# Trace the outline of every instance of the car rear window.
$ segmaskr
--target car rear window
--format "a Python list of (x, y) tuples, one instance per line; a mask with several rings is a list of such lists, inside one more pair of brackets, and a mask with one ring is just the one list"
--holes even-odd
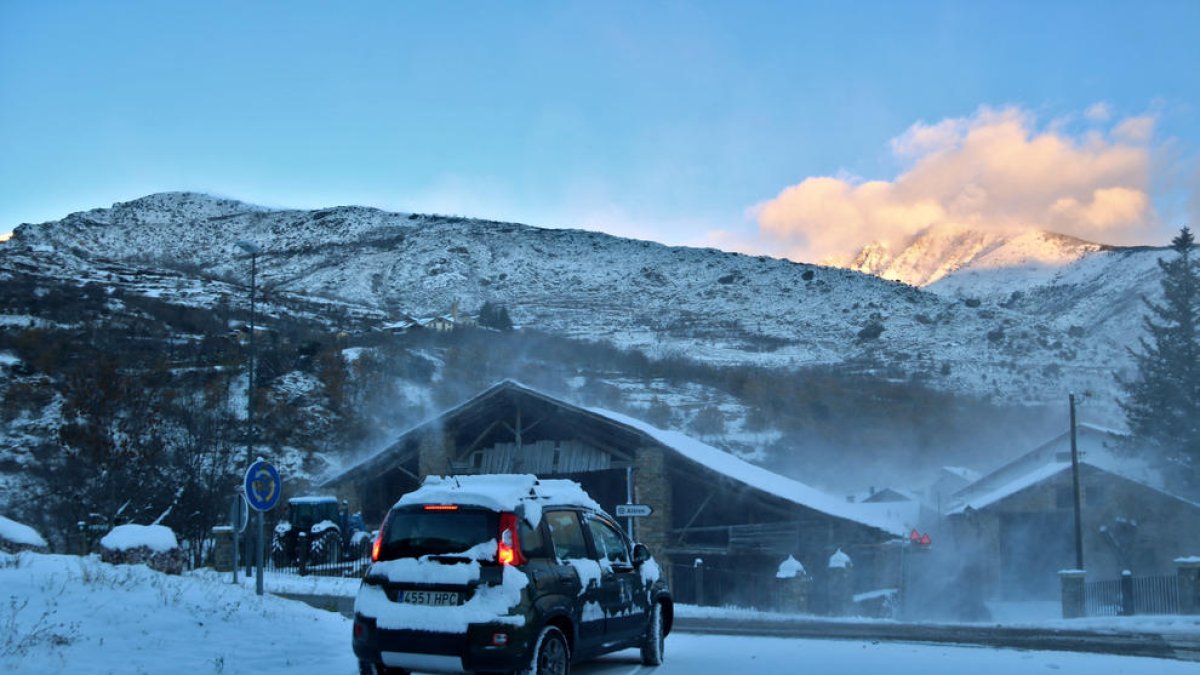
[(392, 511), (388, 518), (379, 557), (380, 561), (428, 555), (450, 555), (464, 552), (473, 547), (497, 538), (499, 517), (496, 512), (480, 509), (441, 510), (407, 509)]

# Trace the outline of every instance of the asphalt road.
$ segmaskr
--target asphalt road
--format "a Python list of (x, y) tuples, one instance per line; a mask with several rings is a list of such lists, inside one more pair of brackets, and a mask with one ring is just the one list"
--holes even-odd
[[(801, 621), (777, 621), (723, 618), (682, 618), (677, 618), (672, 639), (687, 642), (702, 636), (735, 636), (857, 641), (869, 643), (889, 642), (1068, 652), (1146, 657), (1200, 662), (1200, 635), (1162, 635), (1150, 633), (1081, 631), (964, 625), (911, 624), (807, 620)], [(353, 617), (353, 598), (279, 594), (326, 610), (339, 612), (348, 617)], [(627, 661), (632, 669), (638, 662), (635, 654)]]
[(790, 638), (673, 633), (667, 640), (667, 651), (665, 663), (656, 669), (641, 666), (637, 651), (629, 650), (577, 665), (571, 671), (576, 675), (733, 675), (804, 673), (816, 675), (849, 675), (876, 673), (895, 675), (1033, 675), (1041, 674), (1174, 675), (1195, 672), (1195, 663), (1143, 657), (1055, 651), (1037, 651), (944, 644), (923, 644), (857, 640)]

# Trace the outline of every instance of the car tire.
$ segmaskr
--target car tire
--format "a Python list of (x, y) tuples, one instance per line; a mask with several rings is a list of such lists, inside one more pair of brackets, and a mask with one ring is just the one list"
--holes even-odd
[(536, 643), (531, 668), (520, 672), (520, 675), (569, 675), (570, 669), (570, 650), (566, 638), (560, 629), (554, 626), (547, 626), (542, 629)]
[(662, 664), (664, 657), (665, 640), (663, 620), (663, 604), (655, 601), (651, 610), (646, 635), (641, 646), (641, 659), (644, 666), (657, 666)]

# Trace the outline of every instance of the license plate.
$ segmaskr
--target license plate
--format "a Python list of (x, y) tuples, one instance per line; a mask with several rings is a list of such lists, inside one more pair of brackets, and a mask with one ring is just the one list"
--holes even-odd
[(402, 592), (400, 602), (408, 604), (431, 606), (455, 606), (460, 604), (460, 594), (456, 592), (432, 591), (417, 591), (412, 590)]

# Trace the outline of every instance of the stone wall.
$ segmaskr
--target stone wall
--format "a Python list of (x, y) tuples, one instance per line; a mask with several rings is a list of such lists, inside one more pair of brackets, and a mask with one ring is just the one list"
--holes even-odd
[(638, 449), (635, 456), (634, 469), (634, 498), (636, 503), (652, 506), (653, 515), (635, 520), (635, 539), (648, 547), (662, 569), (670, 570), (670, 561), (666, 553), (666, 549), (673, 524), (672, 501), (672, 487), (667, 470), (665, 452), (661, 446), (651, 446)]

